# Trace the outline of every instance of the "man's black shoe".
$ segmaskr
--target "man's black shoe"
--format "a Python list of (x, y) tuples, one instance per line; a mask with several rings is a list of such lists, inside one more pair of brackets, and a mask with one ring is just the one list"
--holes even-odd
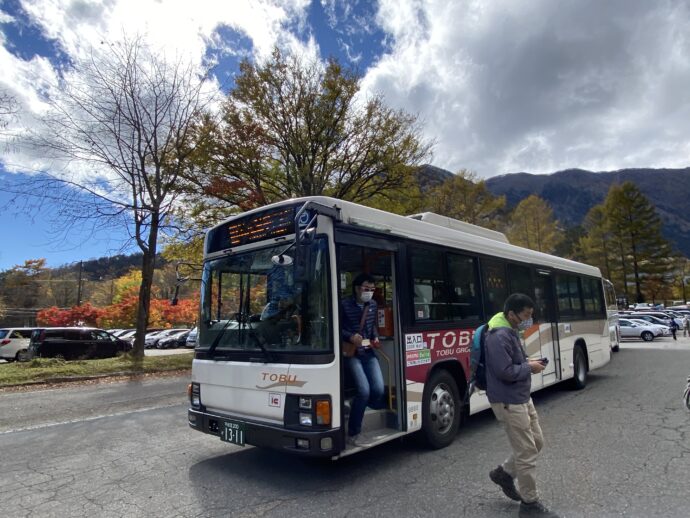
[(489, 473), (490, 479), (501, 488), (505, 495), (509, 498), (516, 501), (520, 501), (521, 497), (516, 488), (512, 477), (500, 466)]
[(551, 511), (538, 501), (528, 503), (524, 502), (520, 503), (519, 514), (520, 518), (536, 517), (543, 518), (560, 518), (557, 514)]

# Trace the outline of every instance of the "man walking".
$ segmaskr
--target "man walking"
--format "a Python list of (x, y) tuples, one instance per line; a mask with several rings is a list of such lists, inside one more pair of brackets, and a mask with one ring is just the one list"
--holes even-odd
[(670, 329), (674, 340), (677, 340), (677, 334), (676, 334), (679, 327), (675, 320), (675, 318), (671, 317), (670, 322)]
[[(520, 502), (519, 517), (541, 517), (558, 518), (557, 514), (550, 511), (539, 501), (536, 483), (536, 458), (543, 445), (543, 437), (537, 414), (530, 395), (531, 375), (544, 371), (545, 363), (535, 360), (528, 360), (519, 338), (518, 331), (531, 328), (534, 303), (527, 295), (516, 293), (506, 299), (503, 312), (499, 312), (490, 319), (485, 344), (487, 383), (487, 396), (497, 420), (503, 424), (512, 449), (511, 455), (499, 466), (490, 472), (490, 479), (500, 486), (506, 496)], [(516, 489), (515, 480), (519, 483)]]

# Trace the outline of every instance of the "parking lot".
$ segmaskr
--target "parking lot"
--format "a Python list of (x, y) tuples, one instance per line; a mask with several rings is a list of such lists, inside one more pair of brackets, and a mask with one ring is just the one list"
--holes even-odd
[[(141, 380), (39, 391), (0, 394), (0, 446), (4, 460), (0, 480), (6, 496), (0, 506), (2, 518), (47, 517), (166, 517), (170, 516), (315, 517), (441, 517), (504, 518), (517, 516), (517, 505), (508, 499), (488, 480), (488, 473), (510, 450), (503, 432), (490, 411), (471, 416), (454, 443), (441, 451), (423, 448), (411, 436), (335, 462), (313, 462), (269, 450), (231, 445), (188, 428), (185, 390), (189, 377)], [(608, 518), (687, 517), (690, 493), (687, 487), (687, 445), (683, 438), (690, 418), (680, 400), (690, 362), (690, 338), (626, 343), (607, 366), (592, 373), (586, 390), (574, 392), (557, 385), (534, 395), (547, 442), (537, 465), (541, 492), (546, 503), (567, 518)]]

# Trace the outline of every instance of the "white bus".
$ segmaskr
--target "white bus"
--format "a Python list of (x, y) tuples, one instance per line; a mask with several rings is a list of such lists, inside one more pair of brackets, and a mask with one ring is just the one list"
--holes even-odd
[(194, 353), (188, 419), (190, 427), (234, 444), (269, 447), (304, 455), (338, 458), (365, 448), (346, 444), (347, 414), (345, 401), (354, 394), (344, 373), (340, 342), (339, 317), (340, 300), (350, 294), (353, 277), (364, 271), (376, 279), (375, 299), (378, 306), (378, 332), (383, 347), (377, 350), (385, 381), (386, 409), (366, 410), (364, 426), (372, 446), (419, 431), (432, 447), (440, 448), (452, 443), (465, 416), (490, 408), (483, 391), (467, 397), (470, 345), (474, 330), (500, 310), (508, 294), (521, 291), (535, 300), (534, 325), (523, 334), (528, 357), (549, 357), (547, 369), (531, 377), (533, 391), (569, 379), (576, 389), (585, 387), (588, 371), (606, 364), (612, 356), (601, 272), (595, 267), (510, 245), (503, 234), (429, 213), (405, 217), (327, 197), (309, 197), (283, 201), (230, 218), (206, 233), (198, 343)]

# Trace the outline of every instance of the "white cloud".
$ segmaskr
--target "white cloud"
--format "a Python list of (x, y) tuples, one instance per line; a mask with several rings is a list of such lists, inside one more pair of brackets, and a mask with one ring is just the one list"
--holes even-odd
[[(247, 38), (251, 42), (255, 56), (266, 57), (276, 44), (296, 52), (317, 53), (317, 47), (313, 39), (304, 43), (286, 27), (299, 28), (306, 23), (305, 11), (309, 0), (286, 0), (278, 2), (250, 0), (197, 0), (192, 9), (188, 1), (180, 0), (163, 1), (149, 0), (105, 0), (98, 2), (86, 0), (23, 0), (22, 5), (31, 24), (39, 28), (45, 38), (54, 42), (66, 58), (73, 62), (86, 58), (127, 37), (142, 36), (150, 46), (163, 52), (170, 58), (177, 58), (201, 65), (208, 47), (214, 46), (229, 54), (245, 54), (247, 49), (233, 48), (232, 44), (219, 40), (217, 31), (223, 27), (228, 27)], [(54, 92), (61, 74), (70, 74), (69, 68), (60, 72), (48, 58), (36, 56), (26, 61), (9, 50), (10, 45), (0, 26), (0, 89), (16, 98), (20, 107), (20, 114), (12, 123), (8, 131), (16, 133), (40, 128), (39, 118), (47, 110), (46, 96)], [(24, 146), (13, 146), (0, 150), (6, 154), (0, 158), (8, 171), (36, 171), (57, 165), (37, 156)], [(0, 20), (4, 23), (27, 23), (11, 17), (0, 12)], [(219, 85), (213, 80), (207, 85), (206, 94), (218, 93)], [(79, 166), (72, 164), (70, 168), (80, 170)]]
[[(380, 0), (376, 19), (360, 20), (355, 13), (356, 2), (341, 4), (334, 0), (318, 0), (337, 30), (356, 30), (366, 36), (375, 23), (385, 32), (384, 53), (366, 73), (363, 86), (369, 91), (381, 91), (391, 105), (420, 115), (428, 137), (436, 142), (433, 164), (455, 171), (466, 167), (484, 176), (520, 171), (548, 172), (572, 166), (600, 170), (628, 167), (687, 167), (690, 143), (690, 35), (690, 9), (686, 1), (601, 0)], [(275, 45), (300, 53), (317, 56), (320, 42), (303, 37), (312, 33), (307, 16), (310, 0), (196, 0), (192, 6), (186, 0), (22, 0), (31, 22), (56, 41), (70, 60), (88, 55), (93, 47), (121, 39), (124, 34), (142, 34), (155, 47), (201, 64), (210, 46), (232, 55), (246, 55), (247, 49), (221, 37), (220, 27), (227, 27), (249, 40), (255, 57), (266, 57)], [(26, 111), (16, 126), (32, 126), (31, 116), (44, 110), (43, 98), (57, 79), (57, 72), (46, 58), (36, 57), (25, 61), (10, 53), (0, 27), (0, 87), (15, 94)], [(10, 162), (37, 165), (34, 157), (13, 153)], [(0, 11), (0, 23), (16, 23), (10, 16)]]
[(0, 10), (0, 23), (11, 23), (15, 21), (14, 17), (13, 17), (7, 13)]
[(428, 135), (436, 140), (434, 164), (454, 170), (467, 167), (485, 176), (517, 171), (548, 172), (567, 167), (587, 167), (595, 170), (650, 166), (688, 166), (687, 144), (690, 133), (690, 92), (686, 87), (690, 74), (690, 37), (686, 36), (690, 18), (687, 3), (679, 0), (660, 3), (632, 0), (494, 1), (447, 2), (440, 0), (382, 0), (377, 20), (391, 38), (392, 50), (367, 72), (365, 87), (383, 92), (394, 105), (419, 114), (426, 123)]

